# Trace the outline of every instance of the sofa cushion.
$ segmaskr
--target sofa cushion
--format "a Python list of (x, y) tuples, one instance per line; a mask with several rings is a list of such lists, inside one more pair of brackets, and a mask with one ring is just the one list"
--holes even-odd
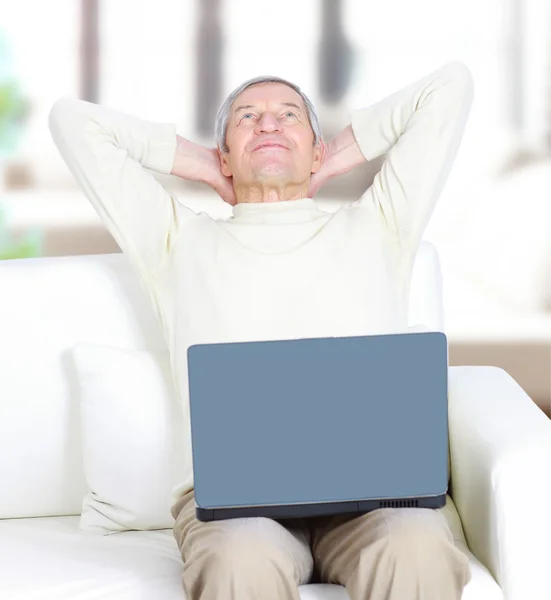
[(80, 399), (84, 473), (90, 490), (84, 497), (80, 528), (102, 534), (118, 531), (172, 528), (173, 520), (170, 511), (172, 490), (180, 480), (185, 458), (181, 434), (183, 419), (172, 380), (168, 352), (132, 351), (106, 346), (83, 343), (74, 346), (72, 356), (78, 379), (78, 392)]
[[(103, 599), (132, 600), (159, 598), (165, 600), (186, 600), (181, 581), (182, 563), (176, 543), (170, 530), (140, 532), (134, 531), (105, 536), (96, 536), (80, 531), (78, 517), (52, 517), (44, 518), (0, 520), (0, 597), (12, 600), (55, 600), (77, 598), (81, 600)], [(462, 600), (503, 600), (503, 595), (493, 578), (475, 557), (469, 553), (473, 578), (465, 589)], [(300, 600), (348, 600), (349, 596), (342, 586), (323, 584), (307, 584), (300, 587)]]

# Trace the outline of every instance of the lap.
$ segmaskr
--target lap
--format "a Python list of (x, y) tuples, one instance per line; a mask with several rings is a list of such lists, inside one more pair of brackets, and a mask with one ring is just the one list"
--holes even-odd
[(393, 548), (399, 549), (405, 558), (426, 548), (428, 553), (439, 550), (439, 545), (453, 546), (455, 537), (442, 510), (411, 508), (386, 508), (359, 515), (340, 515), (322, 518), (277, 520), (259, 517), (231, 519), (219, 521), (201, 522), (196, 518), (194, 495), (191, 491), (172, 507), (172, 513), (175, 519), (174, 534), (184, 562), (190, 560), (198, 550), (220, 556), (226, 553), (235, 561), (240, 555), (249, 566), (252, 559), (261, 562), (276, 556), (279, 561), (284, 555), (300, 575), (296, 581), (306, 583), (313, 574), (327, 581), (344, 581), (351, 567), (356, 564), (362, 551), (377, 544), (388, 552)]
[(331, 545), (338, 545), (341, 537), (349, 542), (353, 540), (360, 546), (368, 544), (370, 540), (390, 535), (415, 537), (440, 536), (452, 540), (453, 536), (444, 510), (397, 508), (399, 509), (386, 508), (359, 515), (340, 515), (318, 518), (278, 520), (260, 517), (243, 518), (206, 522), (201, 522), (196, 518), (193, 490), (178, 501), (172, 508), (172, 513), (175, 519), (174, 533), (181, 551), (192, 548), (194, 541), (210, 538), (213, 543), (226, 537), (250, 539), (254, 537), (267, 543), (286, 547), (295, 539), (301, 546), (310, 545), (314, 551), (320, 551)]

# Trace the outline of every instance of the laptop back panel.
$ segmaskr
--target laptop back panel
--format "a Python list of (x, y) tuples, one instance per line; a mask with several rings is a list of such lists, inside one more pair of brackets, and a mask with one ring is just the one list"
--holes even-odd
[(294, 511), (294, 516), (316, 514), (309, 507), (326, 504), (337, 507), (327, 512), (346, 512), (338, 507), (350, 502), (350, 510), (361, 510), (371, 506), (361, 501), (441, 497), (447, 490), (448, 423), (447, 388), (448, 353), (446, 336), (439, 332), (195, 345), (188, 349), (188, 359), (196, 506), (204, 510), (242, 508), (240, 515), (265, 514), (249, 510), (255, 507), (305, 507), (305, 511)]

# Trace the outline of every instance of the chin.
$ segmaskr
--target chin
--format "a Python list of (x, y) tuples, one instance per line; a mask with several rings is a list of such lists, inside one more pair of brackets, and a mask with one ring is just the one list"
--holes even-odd
[(276, 164), (269, 164), (256, 169), (253, 172), (253, 177), (256, 179), (277, 178), (277, 179), (281, 178), (288, 179), (292, 178), (293, 172), (286, 165)]

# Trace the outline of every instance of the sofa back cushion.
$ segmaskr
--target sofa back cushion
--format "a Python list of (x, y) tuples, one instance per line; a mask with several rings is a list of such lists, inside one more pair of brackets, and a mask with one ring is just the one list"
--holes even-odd
[[(80, 343), (100, 344), (130, 350), (166, 351), (166, 345), (154, 310), (136, 272), (123, 254), (109, 254), (0, 261), (0, 454), (0, 479), (2, 486), (0, 497), (0, 518), (70, 515), (80, 514), (83, 500), (88, 491), (83, 473), (78, 385), (70, 354), (74, 345)], [(444, 331), (440, 266), (435, 247), (423, 241), (416, 258), (411, 286), (409, 325), (423, 324), (434, 330)]]

